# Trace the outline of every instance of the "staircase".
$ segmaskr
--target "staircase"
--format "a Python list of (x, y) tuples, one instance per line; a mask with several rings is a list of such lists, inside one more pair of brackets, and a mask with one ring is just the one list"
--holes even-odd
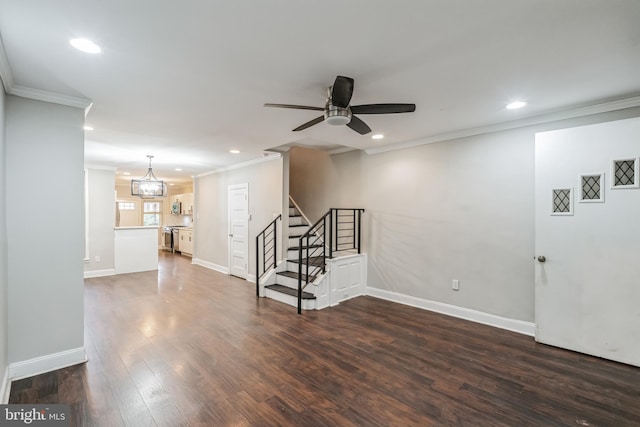
[[(278, 223), (282, 216), (276, 217), (263, 231), (256, 236), (256, 293), (258, 297), (267, 297), (298, 308), (299, 315), (304, 310), (320, 309), (334, 305), (349, 298), (363, 294), (366, 281), (366, 255), (361, 254), (361, 216), (365, 209), (355, 208), (330, 208), (314, 225), (310, 222), (293, 199), (289, 196), (288, 219), (287, 229), (283, 231), (283, 245), (286, 255), (283, 260), (278, 261), (277, 250)], [(333, 278), (330, 273), (331, 268), (337, 270)]]
[[(279, 268), (275, 275), (275, 282), (265, 286), (265, 296), (293, 306), (298, 306), (298, 281), (301, 276), (303, 282), (312, 284), (320, 275), (311, 271), (308, 275), (306, 272), (300, 273), (300, 238), (309, 230), (310, 224), (308, 220), (296, 205), (294, 201), (289, 198), (287, 256), (283, 262), (284, 268)], [(316, 297), (313, 292), (303, 290), (301, 296), (302, 309), (307, 310), (316, 309)], [(315, 243), (302, 247), (302, 257), (306, 258), (310, 249), (322, 248), (322, 243)], [(324, 257), (312, 257), (309, 261), (315, 267), (324, 266)]]

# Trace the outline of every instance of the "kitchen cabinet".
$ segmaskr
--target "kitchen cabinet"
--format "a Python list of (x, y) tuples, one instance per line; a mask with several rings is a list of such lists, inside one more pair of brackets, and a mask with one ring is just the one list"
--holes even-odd
[(180, 194), (181, 198), (182, 214), (185, 215), (189, 215), (193, 214), (193, 207), (194, 195), (195, 194), (191, 193)]
[(188, 255), (192, 256), (193, 252), (192, 229), (179, 229), (179, 249), (182, 254)]

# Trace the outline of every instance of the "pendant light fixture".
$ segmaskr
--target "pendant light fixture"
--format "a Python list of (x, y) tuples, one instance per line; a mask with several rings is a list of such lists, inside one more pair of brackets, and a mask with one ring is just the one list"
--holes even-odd
[(146, 198), (165, 197), (167, 193), (166, 185), (163, 181), (156, 178), (152, 170), (151, 161), (154, 156), (150, 155), (146, 155), (149, 159), (149, 166), (148, 171), (142, 178), (131, 180), (131, 195)]

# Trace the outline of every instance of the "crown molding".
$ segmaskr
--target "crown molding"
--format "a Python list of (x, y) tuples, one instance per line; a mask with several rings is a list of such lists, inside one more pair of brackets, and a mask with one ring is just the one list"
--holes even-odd
[(1, 36), (0, 39), (0, 76), (5, 92), (11, 95), (68, 106), (84, 109), (88, 112), (87, 108), (92, 105), (92, 101), (86, 98), (60, 94), (58, 93), (17, 85), (15, 83), (10, 65), (7, 56)]
[(238, 169), (273, 160), (279, 159), (283, 156), (279, 153), (274, 153), (267, 156), (235, 164), (221, 168), (208, 172), (203, 173), (195, 176), (197, 178), (199, 178), (224, 172), (236, 169)]
[(91, 100), (85, 98), (66, 95), (18, 85), (13, 85), (10, 90), (9, 93), (16, 96), (63, 105), (78, 108), (85, 109), (92, 104)]
[(465, 129), (432, 136), (400, 143), (391, 144), (384, 146), (363, 150), (368, 154), (375, 154), (407, 148), (439, 142), (458, 139), (490, 133), (536, 125), (608, 112), (636, 107), (640, 106), (640, 96), (637, 96), (628, 98), (585, 106), (547, 113), (516, 120), (489, 125)]

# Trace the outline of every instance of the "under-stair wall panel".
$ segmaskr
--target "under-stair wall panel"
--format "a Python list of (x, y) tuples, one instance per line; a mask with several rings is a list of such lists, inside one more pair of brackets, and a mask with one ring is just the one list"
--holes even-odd
[(331, 285), (331, 305), (335, 305), (342, 301), (358, 296), (366, 294), (367, 272), (367, 258), (366, 254), (360, 254), (358, 255), (348, 256), (334, 259), (329, 262)]

